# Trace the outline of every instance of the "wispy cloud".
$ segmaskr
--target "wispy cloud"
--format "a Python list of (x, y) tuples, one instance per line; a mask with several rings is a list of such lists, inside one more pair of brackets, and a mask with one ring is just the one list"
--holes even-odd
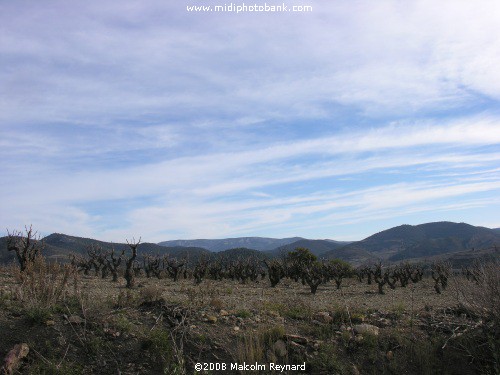
[(312, 237), (359, 236), (402, 222), (449, 220), (495, 222), (498, 206), (500, 143), (500, 74), (494, 63), (500, 58), (500, 40), (496, 37), (500, 6), (488, 0), (471, 3), (417, 1), (407, 5), (392, 1), (350, 3), (310, 1), (314, 11), (308, 14), (195, 14), (186, 12), (185, 3), (148, 0), (141, 2), (87, 1), (79, 5), (53, 0), (43, 3), (1, 2), (0, 19), (2, 66), (0, 73), (0, 206), (0, 226), (14, 228), (31, 222), (45, 232), (61, 231), (119, 241), (132, 234), (156, 241), (177, 237), (214, 237), (236, 235), (299, 235)]

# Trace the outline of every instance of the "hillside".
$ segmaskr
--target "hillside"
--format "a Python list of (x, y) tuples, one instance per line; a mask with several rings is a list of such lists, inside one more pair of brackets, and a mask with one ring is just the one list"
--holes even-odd
[[(88, 247), (92, 245), (96, 245), (101, 246), (105, 250), (114, 248), (118, 252), (130, 249), (126, 243), (114, 243), (56, 233), (43, 238), (45, 248), (43, 253), (46, 258), (61, 261), (69, 261), (69, 254), (75, 254), (86, 255)], [(168, 255), (179, 258), (189, 258), (196, 259), (203, 255), (208, 256), (212, 253), (206, 249), (195, 247), (168, 247), (162, 246), (152, 243), (141, 243), (139, 247), (140, 254), (148, 254)], [(15, 253), (7, 251), (7, 237), (0, 237), (0, 264), (8, 263), (15, 260)]]
[[(66, 262), (69, 258), (69, 254), (74, 253), (74, 251), (63, 248), (58, 247), (51, 244), (46, 244), (43, 252), (45, 257), (50, 260), (56, 260)], [(16, 256), (14, 251), (9, 252), (7, 249), (7, 236), (3, 237), (0, 237), (0, 264), (6, 264), (11, 262), (16, 261)]]
[(234, 260), (240, 258), (249, 258), (249, 257), (258, 259), (263, 260), (268, 258), (266, 252), (264, 252), (252, 249), (244, 248), (233, 248), (235, 249), (230, 249), (222, 251), (216, 253), (212, 253), (215, 258), (223, 259), (228, 260)]
[[(480, 255), (480, 250), (496, 246), (500, 247), (500, 234), (498, 229), (491, 229), (462, 223), (440, 222), (416, 225), (402, 225), (379, 232), (360, 241), (352, 242), (345, 242), (329, 240), (311, 240), (298, 237), (279, 239), (255, 237), (232, 238), (216, 240), (195, 240), (165, 241), (160, 244), (150, 243), (140, 243), (140, 254), (148, 254), (168, 255), (179, 258), (197, 259), (201, 257), (214, 257), (214, 251), (227, 258), (254, 256), (261, 258), (281, 256), (298, 247), (304, 247), (320, 258), (332, 259), (337, 258), (356, 264), (381, 260), (392, 262), (407, 260), (430, 259), (434, 257), (443, 258), (450, 258), (456, 253), (464, 253), (453, 257), (460, 264)], [(66, 262), (70, 253), (85, 255), (89, 246), (94, 244), (106, 249), (114, 248), (118, 251), (129, 250), (127, 243), (114, 243), (56, 233), (44, 237), (45, 247), (44, 255), (48, 258)], [(15, 260), (15, 253), (7, 251), (7, 238), (3, 236), (0, 240), (0, 263), (4, 264)], [(248, 244), (253, 246), (243, 246), (239, 244)], [(194, 246), (195, 244), (208, 246)], [(180, 243), (186, 246), (175, 245)]]
[(429, 264), (438, 261), (447, 261), (456, 269), (460, 269), (464, 266), (470, 266), (479, 261), (490, 261), (496, 259), (500, 259), (500, 247), (493, 246), (488, 248), (478, 249), (474, 249), (442, 254), (432, 256), (423, 258), (411, 258), (406, 260), (410, 262), (425, 263)]
[(291, 243), (300, 240), (300, 237), (286, 238), (280, 239), (260, 237), (243, 237), (239, 238), (213, 239), (178, 240), (164, 241), (157, 244), (164, 246), (200, 247), (212, 251), (217, 252), (230, 249), (241, 248), (247, 248), (262, 251), (271, 250)]
[(354, 265), (359, 265), (365, 263), (372, 263), (378, 261), (377, 256), (369, 252), (364, 249), (353, 246), (348, 245), (343, 247), (337, 248), (322, 254), (322, 257), (326, 259), (339, 259), (350, 263)]
[[(85, 255), (89, 246), (93, 244), (94, 245), (100, 246), (104, 249), (109, 249), (114, 248), (116, 251), (129, 250), (127, 243), (118, 243), (108, 242), (92, 239), (73, 236), (57, 233), (53, 233), (43, 239), (46, 245), (54, 247), (59, 249), (63, 249), (67, 252), (73, 252)], [(140, 249), (142, 253), (165, 254), (169, 253), (169, 250), (162, 246), (152, 243), (140, 243)], [(179, 251), (174, 249), (173, 252)]]
[(300, 247), (309, 249), (313, 254), (321, 258), (323, 254), (328, 252), (342, 247), (350, 242), (333, 241), (329, 240), (318, 240), (300, 239), (300, 240), (278, 247), (266, 253), (273, 257), (282, 255), (294, 250)]
[(380, 232), (360, 241), (352, 243), (339, 250), (343, 252), (366, 252), (382, 260), (399, 261), (414, 258), (423, 258), (448, 253), (486, 248), (500, 244), (500, 235), (492, 229), (462, 223), (442, 222), (436, 222), (417, 225), (403, 225)]

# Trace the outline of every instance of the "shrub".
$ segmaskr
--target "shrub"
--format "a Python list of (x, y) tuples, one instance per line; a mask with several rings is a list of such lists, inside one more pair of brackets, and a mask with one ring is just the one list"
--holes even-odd
[(252, 314), (249, 310), (241, 309), (243, 310), (238, 310), (235, 314), (236, 317), (245, 318), (249, 318), (253, 315)]
[(250, 332), (245, 335), (239, 340), (237, 350), (237, 355), (239, 363), (258, 363), (260, 364), (268, 362), (269, 358), (266, 357), (268, 351), (276, 341), (284, 337), (285, 333), (285, 330), (283, 326), (275, 326), (271, 327), (263, 328), (256, 332)]
[(309, 361), (310, 373), (318, 373), (341, 374), (348, 374), (347, 368), (342, 362), (337, 352), (334, 344), (330, 343), (326, 343), (321, 345), (318, 351), (318, 355)]
[(26, 305), (48, 307), (52, 306), (57, 302), (63, 300), (67, 294), (66, 288), (70, 280), (76, 278), (77, 274), (75, 270), (72, 266), (55, 263), (46, 263), (43, 258), (39, 257), (35, 261), (28, 264), (24, 272), (17, 275), (18, 281), (21, 283), (17, 289), (17, 297)]
[(143, 344), (143, 349), (149, 350), (156, 360), (160, 361), (162, 365), (163, 373), (175, 375), (178, 374), (185, 374), (184, 362), (182, 358), (178, 358), (178, 355), (174, 338), (168, 330), (158, 328), (150, 331), (149, 336)]
[(224, 304), (222, 300), (218, 298), (213, 298), (210, 302), (210, 306), (217, 310), (221, 310), (223, 308)]
[(474, 315), (494, 324), (499, 327), (500, 323), (500, 260), (476, 263), (474, 267), (475, 281), (471, 281), (464, 279), (455, 279), (455, 290), (458, 300), (459, 305)]
[(153, 302), (158, 301), (161, 297), (162, 293), (162, 289), (159, 286), (155, 285), (149, 285), (144, 288), (141, 292), (142, 297), (145, 302)]

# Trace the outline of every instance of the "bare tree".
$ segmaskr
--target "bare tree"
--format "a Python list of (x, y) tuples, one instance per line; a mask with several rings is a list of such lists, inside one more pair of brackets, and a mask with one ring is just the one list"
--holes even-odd
[(95, 271), (95, 276), (98, 276), (101, 271), (101, 278), (106, 278), (107, 274), (108, 274), (108, 270), (106, 262), (106, 254), (101, 246), (97, 244), (91, 243), (87, 248), (87, 252), (89, 259), (89, 263), (94, 267)]
[(303, 271), (303, 279), (309, 286), (312, 294), (315, 294), (319, 285), (323, 283), (324, 277), (324, 273), (323, 264), (315, 260), (312, 264), (306, 266)]
[(15, 251), (17, 259), (19, 263), (20, 269), (22, 272), (26, 269), (27, 265), (35, 260), (37, 256), (41, 255), (41, 251), (45, 248), (44, 242), (40, 238), (36, 231), (34, 233), (31, 224), (29, 228), (25, 227), (25, 235), (20, 231), (13, 231), (12, 233), (8, 231), (7, 245), (8, 251)]
[(200, 258), (196, 264), (195, 265), (193, 271), (193, 277), (195, 278), (195, 282), (196, 284), (200, 284), (205, 276), (207, 272), (208, 263), (204, 258)]
[(145, 273), (147, 278), (149, 278), (153, 275), (161, 280), (164, 269), (164, 258), (159, 256), (158, 254), (154, 256), (150, 255), (151, 254), (147, 254), (143, 256), (143, 265)]
[[(118, 270), (125, 252), (125, 250), (122, 250), (121, 254), (116, 257), (114, 247), (113, 247), (110, 253), (105, 255), (107, 256), (103, 259), (105, 259), (107, 267), (112, 274), (113, 276), (113, 282), (117, 282), (118, 280)], [(109, 259), (108, 257), (109, 254)]]
[(278, 259), (273, 259), (268, 261), (268, 260), (264, 261), (266, 266), (268, 270), (268, 276), (271, 283), (271, 287), (275, 287), (281, 280), (283, 278), (286, 276), (286, 271), (283, 262)]
[(125, 260), (125, 265), (126, 267), (124, 276), (126, 280), (127, 284), (126, 285), (127, 288), (133, 288), (135, 284), (135, 281), (134, 272), (132, 268), (135, 259), (137, 255), (137, 248), (141, 241), (141, 237), (136, 243), (134, 237), (130, 244), (128, 240), (126, 240), (126, 241), (131, 250), (131, 254), (129, 258)]
[(86, 258), (79, 254), (70, 254), (71, 265), (75, 268), (78, 272), (83, 270), (84, 275), (88, 275), (92, 267), (92, 264), (90, 260)]
[(431, 275), (435, 283), (434, 288), (437, 294), (441, 294), (442, 290), (446, 289), (451, 270), (451, 264), (447, 262), (435, 262), (432, 266)]
[(186, 263), (186, 261), (179, 261), (175, 258), (169, 258), (167, 255), (164, 259), (165, 264), (167, 270), (169, 274), (173, 279), (175, 283), (178, 279), (181, 273), (182, 269)]

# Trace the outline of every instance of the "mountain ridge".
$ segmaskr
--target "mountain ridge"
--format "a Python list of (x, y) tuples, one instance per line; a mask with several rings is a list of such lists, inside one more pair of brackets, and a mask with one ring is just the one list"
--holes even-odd
[[(300, 237), (279, 238), (257, 237), (244, 237), (215, 240), (183, 240), (165, 241), (158, 243), (141, 243), (139, 251), (143, 254), (155, 254), (194, 259), (201, 257), (211, 258), (217, 255), (233, 257), (255, 255), (266, 257), (278, 257), (298, 247), (306, 247), (320, 259), (340, 259), (356, 264), (379, 261), (394, 263), (407, 260), (452, 258), (471, 259), (485, 249), (492, 254), (498, 254), (497, 248), (500, 248), (500, 233), (497, 227), (493, 229), (462, 223), (456, 223), (443, 221), (412, 225), (405, 224), (381, 231), (359, 241), (313, 240)], [(86, 254), (88, 247), (92, 244), (98, 245), (107, 251), (114, 247), (116, 251), (129, 250), (127, 243), (114, 243), (56, 233), (53, 233), (43, 238), (46, 248), (44, 253), (47, 258), (66, 262), (71, 254)], [(0, 264), (15, 260), (15, 253), (7, 251), (7, 237), (0, 237)], [(178, 241), (188, 245), (202, 241), (208, 241), (215, 251), (199, 246), (166, 246), (161, 244), (174, 244)], [(242, 245), (254, 244), (264, 250)], [(480, 250), (474, 253), (473, 249)], [(268, 249), (277, 244), (275, 248)]]
[(277, 238), (261, 237), (233, 237), (235, 238), (213, 239), (176, 240), (162, 241), (158, 243), (158, 245), (165, 246), (187, 246), (202, 247), (210, 251), (217, 252), (237, 248), (248, 248), (261, 251), (272, 250), (278, 247), (303, 239), (302, 237)]
[[(490, 228), (475, 226), (465, 223), (456, 223), (444, 221), (412, 225), (405, 224), (376, 233), (360, 241), (354, 242), (338, 250), (344, 252), (363, 252), (368, 253), (384, 261), (395, 262), (413, 258), (422, 258), (469, 250), (475, 248), (485, 248), (500, 244), (500, 234)], [(323, 254), (328, 258), (333, 256), (334, 252)], [(371, 257), (366, 257), (365, 261), (369, 261)]]

